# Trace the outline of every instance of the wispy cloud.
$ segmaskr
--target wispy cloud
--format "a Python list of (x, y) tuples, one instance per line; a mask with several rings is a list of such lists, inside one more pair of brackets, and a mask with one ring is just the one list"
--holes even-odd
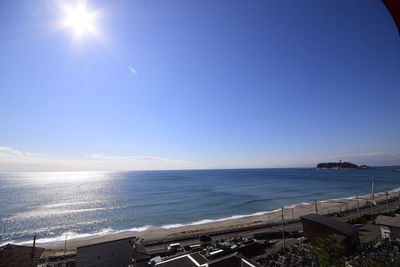
[(9, 147), (2, 146), (0, 149), (0, 170), (5, 171), (110, 171), (133, 170), (181, 169), (186, 169), (191, 167), (191, 164), (185, 161), (181, 160), (160, 157), (148, 156), (122, 156), (102, 154), (95, 154), (88, 156), (78, 156), (66, 158), (52, 155), (45, 155), (37, 153), (22, 151)]
[(43, 156), (43, 154), (28, 152), (21, 151), (8, 147), (0, 147), (0, 156), (26, 156), (30, 157), (37, 156)]
[(133, 67), (132, 66), (128, 66), (129, 71), (135, 75), (139, 74), (138, 73), (137, 70)]
[(186, 161), (173, 159), (159, 157), (149, 156), (118, 156), (114, 155), (98, 154), (94, 154), (90, 156), (92, 157), (90, 158), (98, 159), (117, 160), (126, 160), (145, 161), (155, 162), (178, 163), (187, 163)]

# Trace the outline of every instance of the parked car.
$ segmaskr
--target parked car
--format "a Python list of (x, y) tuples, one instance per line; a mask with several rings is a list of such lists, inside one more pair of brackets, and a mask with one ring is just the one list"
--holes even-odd
[(200, 235), (199, 238), (200, 241), (205, 243), (207, 242), (211, 242), (212, 240), (212, 238), (210, 236), (206, 235)]
[(178, 251), (182, 250), (182, 248), (180, 244), (181, 243), (173, 243), (169, 245), (167, 249), (168, 253), (176, 253)]

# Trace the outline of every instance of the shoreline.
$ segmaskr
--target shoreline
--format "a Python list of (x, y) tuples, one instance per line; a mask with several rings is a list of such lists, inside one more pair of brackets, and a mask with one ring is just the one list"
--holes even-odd
[[(204, 233), (223, 231), (239, 231), (244, 228), (261, 226), (267, 223), (272, 223), (281, 222), (282, 215), (281, 208), (269, 211), (259, 212), (247, 215), (235, 215), (230, 217), (211, 220), (206, 219), (188, 224), (173, 224), (155, 228), (149, 226), (145, 226), (131, 229), (140, 229), (143, 231), (133, 231), (125, 230), (109, 233), (104, 230), (98, 234), (79, 234), (67, 241), (67, 249), (74, 249), (77, 247), (124, 238), (136, 236), (143, 239), (147, 242), (151, 242), (156, 243), (171, 239), (183, 238), (189, 235), (198, 235)], [(345, 198), (341, 198), (317, 201), (318, 210), (321, 215), (357, 208), (357, 203), (356, 196), (353, 196)], [(315, 203), (299, 203), (296, 204), (284, 206), (284, 220), (292, 220), (311, 213), (315, 213)], [(39, 238), (36, 242), (36, 246), (48, 249), (64, 249), (65, 241), (65, 235), (53, 238), (43, 238), (44, 242)], [(367, 206), (369, 195), (363, 195), (359, 197), (359, 204), (360, 208)], [(389, 198), (400, 197), (400, 188), (388, 190)], [(386, 199), (384, 192), (377, 192), (375, 195), (376, 202), (381, 201)], [(26, 245), (33, 245), (31, 240), (26, 242), (15, 242), (15, 244)], [(3, 242), (5, 244), (10, 242)]]

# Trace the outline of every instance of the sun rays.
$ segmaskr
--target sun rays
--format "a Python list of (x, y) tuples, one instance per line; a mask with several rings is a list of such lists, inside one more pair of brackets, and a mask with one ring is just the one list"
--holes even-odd
[(64, 29), (71, 29), (72, 31), (74, 40), (80, 40), (87, 36), (91, 36), (100, 39), (101, 33), (97, 27), (97, 23), (100, 17), (100, 12), (97, 10), (91, 10), (88, 8), (87, 1), (83, 0), (77, 0), (74, 5), (68, 4), (63, 1), (59, 2), (59, 7), (62, 12), (64, 17), (59, 21), (59, 28)]

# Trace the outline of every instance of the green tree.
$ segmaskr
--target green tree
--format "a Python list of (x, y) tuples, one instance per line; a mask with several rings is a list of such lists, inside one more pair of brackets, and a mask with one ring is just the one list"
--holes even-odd
[(382, 256), (375, 258), (371, 257), (371, 255), (369, 255), (359, 258), (350, 264), (354, 267), (391, 267), (400, 266), (400, 257), (398, 256), (397, 256), (392, 259), (388, 257)]
[(344, 256), (345, 248), (341, 245), (336, 243), (336, 238), (332, 236), (327, 237), (318, 239), (315, 245), (311, 251), (312, 254), (316, 259), (321, 267), (338, 267), (345, 266), (345, 261)]

